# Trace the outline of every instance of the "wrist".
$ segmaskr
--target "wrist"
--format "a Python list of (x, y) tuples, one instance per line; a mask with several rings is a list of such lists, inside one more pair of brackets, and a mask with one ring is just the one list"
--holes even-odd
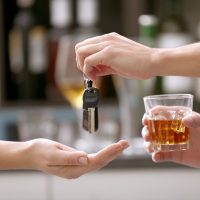
[(157, 76), (163, 76), (163, 67), (162, 67), (165, 62), (166, 53), (163, 50), (165, 49), (153, 48), (149, 48), (148, 53), (147, 59), (146, 60), (144, 64), (145, 68), (144, 68), (145, 70), (144, 79), (151, 78)]
[(41, 164), (39, 159), (40, 155), (40, 153), (41, 153), (39, 149), (40, 143), (40, 139), (34, 139), (32, 140), (26, 141), (24, 145), (25, 147), (23, 152), (24, 156), (23, 155), (24, 159), (25, 160), (23, 160), (25, 164), (24, 165), (26, 169), (40, 170), (40, 169), (39, 165)]
[(28, 140), (30, 141), (21, 142), (23, 143), (23, 147), (21, 153), (21, 159), (22, 157), (21, 164), (22, 162), (21, 167), (23, 169), (31, 169), (35, 170), (36, 169), (35, 160), (35, 153), (34, 153), (35, 140)]
[(18, 142), (16, 143), (16, 147), (14, 156), (17, 158), (16, 163), (12, 164), (14, 165), (16, 169), (35, 169), (33, 159), (33, 144), (34, 144), (33, 140), (29, 140), (31, 141)]
[(161, 48), (156, 49), (152, 52), (151, 61), (151, 67), (152, 76), (198, 76), (199, 72), (199, 68), (198, 51), (195, 52), (194, 49), (190, 49), (192, 45), (189, 46), (173, 48), (165, 48), (161, 49)]
[(153, 51), (152, 52), (150, 58), (150, 67), (149, 71), (151, 72), (151, 76), (153, 77), (158, 76), (163, 76), (167, 75), (165, 71), (166, 69), (166, 67), (165, 67), (168, 55), (168, 51), (165, 50), (167, 49), (163, 49), (155, 48), (151, 50)]
[(31, 157), (31, 146), (32, 146), (30, 142), (14, 142), (4, 141), (0, 141), (0, 149), (1, 153), (0, 158), (0, 168), (1, 170), (16, 169), (33, 169)]

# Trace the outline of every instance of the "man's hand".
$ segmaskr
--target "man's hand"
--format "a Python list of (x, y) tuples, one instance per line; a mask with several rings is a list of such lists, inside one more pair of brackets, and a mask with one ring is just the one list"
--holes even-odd
[(183, 121), (184, 125), (190, 128), (190, 146), (188, 150), (179, 151), (159, 152), (154, 152), (151, 145), (151, 140), (148, 129), (147, 123), (147, 119), (146, 115), (144, 115), (143, 120), (143, 124), (144, 126), (142, 131), (142, 135), (145, 141), (146, 148), (147, 152), (152, 153), (152, 160), (155, 162), (159, 162), (170, 161), (181, 164), (186, 165), (193, 167), (200, 168), (200, 118), (200, 114), (195, 112), (193, 112), (193, 114), (189, 116), (183, 118)]

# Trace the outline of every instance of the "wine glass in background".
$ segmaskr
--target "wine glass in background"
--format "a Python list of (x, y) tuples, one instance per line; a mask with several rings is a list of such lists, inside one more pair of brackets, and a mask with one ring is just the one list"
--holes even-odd
[(83, 105), (82, 98), (84, 90), (84, 80), (83, 73), (76, 67), (76, 63), (75, 46), (81, 38), (77, 39), (76, 35), (67, 35), (60, 38), (58, 47), (58, 51), (56, 63), (56, 67), (55, 78), (57, 86), (62, 94), (74, 109), (76, 113), (77, 119), (77, 126), (78, 136), (74, 144), (75, 148), (89, 152), (93, 152), (99, 150), (98, 145), (97, 138), (97, 134), (90, 134), (82, 128), (82, 103)]
[(130, 80), (117, 76), (113, 75), (112, 77), (113, 81), (117, 94), (119, 102), (121, 130), (120, 138), (128, 140), (130, 144), (130, 146), (124, 153), (125, 156), (140, 155), (145, 155), (145, 151), (143, 143), (143, 140), (141, 136), (141, 131), (142, 127), (141, 120), (144, 112), (143, 103), (143, 99), (142, 99), (144, 95), (151, 93), (154, 83), (154, 79), (150, 79), (146, 81), (140, 80)]
[(83, 75), (76, 67), (75, 59), (74, 44), (75, 42), (72, 36), (63, 36), (59, 41), (57, 58), (56, 63), (56, 67), (55, 78), (57, 86), (62, 94), (72, 107), (79, 108), (81, 107), (82, 103), (82, 96), (84, 88), (83, 87)]

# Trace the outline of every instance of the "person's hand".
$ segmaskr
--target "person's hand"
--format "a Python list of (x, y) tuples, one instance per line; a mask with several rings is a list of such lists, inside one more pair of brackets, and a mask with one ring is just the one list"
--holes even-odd
[(182, 119), (185, 126), (190, 128), (190, 146), (188, 150), (179, 151), (159, 152), (154, 152), (151, 145), (151, 141), (147, 125), (147, 118), (145, 114), (144, 113), (143, 120), (143, 124), (144, 126), (142, 130), (142, 135), (144, 139), (146, 147), (147, 152), (152, 153), (152, 160), (155, 162), (159, 162), (170, 161), (181, 164), (193, 167), (200, 168), (200, 118), (200, 114), (195, 112), (193, 112), (193, 114)]
[(148, 47), (133, 41), (116, 33), (110, 33), (104, 35), (84, 40), (84, 41), (77, 44), (75, 48), (76, 54), (77, 65), (79, 69), (83, 71), (84, 74), (90, 78), (95, 81), (97, 76), (102, 76), (112, 74), (116, 74), (122, 76), (126, 78), (133, 78), (144, 79), (152, 77), (152, 71), (150, 67), (152, 56), (154, 52), (154, 49)]
[(122, 153), (124, 149), (128, 148), (128, 141), (122, 140), (117, 143), (112, 144), (95, 154), (87, 154), (84, 152), (78, 151), (72, 148), (56, 142), (50, 140), (44, 139), (35, 139), (37, 140), (28, 141), (30, 144), (29, 156), (31, 161), (31, 168), (45, 172), (51, 174), (65, 178), (71, 179), (72, 178), (77, 178), (85, 173), (97, 170), (105, 166), (114, 159)]

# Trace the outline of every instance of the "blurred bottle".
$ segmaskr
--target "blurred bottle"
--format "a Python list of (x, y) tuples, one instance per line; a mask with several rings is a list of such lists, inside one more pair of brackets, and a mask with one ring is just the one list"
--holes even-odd
[[(158, 47), (161, 48), (172, 48), (185, 45), (190, 43), (194, 41), (193, 37), (191, 35), (188, 30), (187, 24), (183, 16), (182, 4), (182, 0), (171, 0), (165, 1), (163, 0), (163, 12), (164, 16), (163, 19), (160, 24), (160, 33), (158, 37)], [(167, 93), (181, 93), (188, 92), (192, 93), (194, 89), (194, 80), (191, 78), (185, 77), (169, 76), (163, 78), (163, 90)]]
[[(159, 20), (157, 16), (154, 14), (144, 14), (146, 15), (141, 15), (138, 20), (139, 28), (139, 42), (150, 47), (157, 47), (157, 43), (158, 29)], [(162, 77), (155, 77), (157, 78), (152, 78), (146, 81), (140, 81), (141, 87), (143, 94), (140, 95), (143, 96), (150, 94), (155, 94), (162, 93)], [(151, 13), (153, 12), (148, 5), (149, 11), (147, 11)]]
[(59, 94), (56, 86), (55, 77), (55, 68), (58, 50), (58, 44), (61, 37), (71, 34), (72, 30), (73, 7), (72, 1), (73, 0), (50, 0), (50, 23), (51, 27), (49, 33), (49, 59), (48, 80), (48, 89), (47, 87), (48, 95), (48, 99), (52, 100), (56, 98), (59, 98)]
[[(146, 13), (148, 14), (142, 15), (140, 16), (138, 21), (139, 27), (139, 42), (150, 47), (157, 47), (158, 27), (159, 23), (159, 19), (155, 14), (155, 1), (149, 1), (147, 0), (145, 4), (146, 6)], [(159, 94), (163, 93), (163, 88), (162, 77), (159, 77), (159, 76), (146, 81), (141, 81), (145, 85), (143, 90), (147, 90), (145, 91), (143, 96), (150, 94)]]
[(0, 103), (2, 103), (2, 102), (5, 97), (4, 90), (5, 92), (5, 86), (4, 84), (5, 80), (4, 76), (5, 78), (5, 70), (4, 63), (3, 59), (5, 58), (5, 53), (4, 55), (5, 49), (3, 51), (3, 40), (4, 36), (3, 27), (3, 10), (2, 6), (3, 6), (1, 2), (0, 4), (0, 63), (1, 67), (0, 82)]
[[(157, 16), (154, 14), (146, 14), (140, 16), (138, 21), (139, 25), (139, 42), (150, 47), (157, 47), (157, 43), (158, 31), (159, 20)], [(143, 94), (140, 95), (143, 96), (151, 94), (159, 94), (163, 92), (162, 79), (162, 77), (157, 77), (144, 81), (140, 81), (143, 86), (141, 86), (142, 88)], [(148, 9), (150, 13), (153, 13), (152, 7), (150, 10)]]
[(43, 25), (39, 24), (33, 12), (32, 7), (34, 3), (34, 0), (17, 0), (17, 4), (19, 8), (19, 11), (15, 18), (13, 27), (9, 34), (9, 49), (10, 67), (11, 79), (13, 83), (13, 88), (10, 88), (14, 91), (16, 91), (15, 99), (20, 100), (45, 99), (46, 95), (46, 73), (48, 64), (47, 61), (47, 33), (46, 29)]
[(100, 34), (100, 31), (97, 26), (98, 25), (99, 15), (99, 1), (97, 0), (77, 0), (77, 5), (76, 9), (77, 19), (78, 28), (76, 29), (76, 33), (80, 36), (80, 40), (84, 39), (96, 36), (96, 35)]
[[(82, 41), (88, 38), (94, 37), (102, 34), (102, 30), (99, 28), (100, 18), (99, 20), (100, 12), (100, 3), (102, 4), (104, 3), (98, 0), (77, 0), (77, 5), (76, 9), (77, 15), (77, 20), (78, 28), (76, 29), (77, 39), (78, 41)], [(98, 77), (98, 82), (97, 82), (99, 89), (100, 87), (101, 95), (101, 99), (102, 101), (106, 100), (111, 99), (116, 95), (113, 84), (111, 76), (106, 76), (102, 77)]]
[(140, 15), (138, 20), (139, 28), (139, 42), (148, 46), (153, 47), (157, 46), (157, 41), (158, 29), (158, 25), (159, 21), (157, 16), (152, 14), (143, 14), (145, 15)]
[(189, 33), (187, 24), (185, 19), (183, 15), (182, 4), (182, 0), (169, 0), (167, 1), (163, 0), (163, 15), (160, 25), (160, 33), (158, 39), (158, 46), (161, 47), (168, 48), (175, 47), (183, 45), (190, 43), (193, 39), (190, 33)]

